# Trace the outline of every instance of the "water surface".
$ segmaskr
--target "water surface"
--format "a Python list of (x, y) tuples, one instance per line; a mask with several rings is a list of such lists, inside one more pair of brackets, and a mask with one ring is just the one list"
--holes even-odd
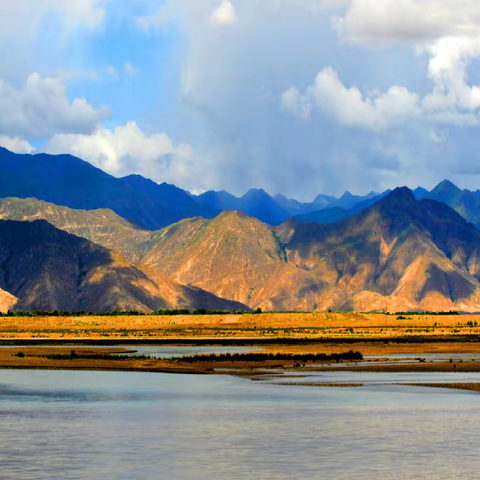
[(480, 443), (480, 396), (469, 392), (373, 384), (360, 388), (324, 388), (278, 385), (227, 376), (207, 376), (122, 372), (86, 372), (2, 370), (0, 376), (0, 479), (143, 479), (147, 480), (262, 479), (423, 480), (479, 479), (480, 463), (477, 450)]

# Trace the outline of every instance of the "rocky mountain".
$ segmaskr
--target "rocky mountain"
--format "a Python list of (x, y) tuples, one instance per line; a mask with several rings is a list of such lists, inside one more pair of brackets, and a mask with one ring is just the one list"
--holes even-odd
[[(140, 191), (148, 195), (170, 212), (170, 215), (175, 215), (178, 220), (200, 216), (206, 218), (213, 218), (220, 213), (222, 209), (205, 206), (196, 201), (192, 195), (185, 191), (173, 185), (165, 183), (158, 184), (149, 179), (143, 177), (139, 175), (130, 175), (121, 179), (122, 182), (130, 188)], [(162, 226), (166, 226), (164, 221)], [(171, 224), (170, 220), (166, 220)]]
[(414, 196), (417, 200), (421, 200), (426, 197), (429, 193), (429, 191), (422, 187), (417, 187), (416, 189), (412, 190), (412, 192)]
[(43, 220), (17, 222), (2, 220), (0, 224), (0, 306), (23, 311), (38, 310), (94, 311), (98, 312), (118, 310), (156, 311), (162, 308), (202, 308), (241, 309), (242, 305), (219, 298), (198, 288), (180, 285), (167, 278), (157, 271), (128, 262), (119, 254), (91, 242), (58, 229)]
[(328, 225), (303, 223), (293, 218), (273, 229), (255, 219), (237, 212), (224, 213), (212, 220), (185, 220), (156, 233), (143, 260), (148, 265), (181, 283), (196, 285), (220, 296), (237, 300), (254, 307), (276, 310), (408, 310), (413, 309), (478, 311), (480, 307), (479, 259), (480, 233), (448, 206), (431, 200), (417, 201), (410, 190), (403, 188), (394, 191), (370, 207), (343, 221)]
[(0, 147), (0, 197), (35, 198), (72, 208), (89, 210), (104, 208), (110, 209), (130, 222), (143, 228), (154, 230), (189, 217), (202, 216), (210, 219), (220, 212), (197, 203), (189, 194), (182, 190), (167, 184), (160, 185), (138, 176), (119, 179), (105, 173), (89, 163), (69, 155), (18, 155)]
[(479, 307), (479, 270), (480, 232), (445, 204), (429, 200), (416, 201), (410, 190), (403, 188), (396, 190), (368, 209), (344, 221), (327, 225), (302, 223), (292, 219), (279, 228), (278, 233), (287, 250), (287, 256), (297, 267), (309, 270), (323, 286), (318, 305), (319, 309), (366, 310), (386, 309), (391, 310), (427, 309), (438, 310), (460, 309), (477, 311)]
[(352, 208), (359, 203), (366, 201), (379, 196), (379, 194), (374, 192), (370, 192), (367, 196), (362, 196), (354, 195), (347, 191), (335, 202), (331, 206), (342, 208), (347, 210)]
[(475, 193), (465, 189), (461, 190), (451, 182), (447, 180), (445, 180), (424, 197), (444, 203), (452, 208), (465, 218), (468, 221), (480, 228), (480, 196)]
[(18, 298), (5, 291), (0, 289), (0, 311), (2, 312), (6, 312), (9, 310), (13, 310), (15, 306), (18, 302)]
[[(142, 229), (109, 210), (77, 210), (33, 199), (6, 198), (0, 202), (0, 277), (0, 308), (35, 309), (70, 309), (93, 310), (131, 309), (147, 311), (170, 307), (241, 309), (245, 306), (267, 310), (447, 310), (480, 311), (480, 232), (446, 204), (426, 198), (419, 202), (415, 197), (419, 192), (400, 188), (379, 199), (371, 198), (372, 203), (344, 220), (328, 224), (308, 223), (292, 218), (277, 226), (271, 226), (239, 211), (226, 211), (211, 220), (200, 217), (185, 219), (157, 231)], [(444, 199), (455, 198), (456, 190), (445, 184), (454, 194)]]
[[(276, 195), (273, 199), (292, 216), (299, 218), (301, 216), (307, 217), (308, 213), (321, 217), (319, 212), (328, 209), (332, 211), (326, 215), (326, 218), (336, 218), (334, 212), (344, 212), (347, 216), (349, 210), (353, 210), (357, 204), (363, 204), (369, 206), (375, 203), (372, 199), (379, 199), (386, 195), (390, 191), (380, 194), (372, 192), (364, 196), (360, 196), (354, 195), (347, 191), (339, 198), (321, 194), (317, 196), (313, 202), (302, 203), (293, 199), (289, 199), (282, 195)], [(341, 218), (332, 221), (336, 221), (346, 217), (340, 215)], [(361, 210), (360, 207), (355, 213)]]
[(138, 228), (110, 210), (106, 209), (92, 210), (78, 210), (56, 205), (52, 203), (31, 199), (6, 198), (0, 200), (0, 220), (32, 221), (39, 220), (45, 220), (57, 228), (72, 234), (89, 240), (117, 252), (130, 261), (138, 263), (148, 248), (151, 231)]
[[(215, 293), (217, 296), (268, 309), (289, 310), (296, 310), (308, 307), (300, 290), (310, 287), (312, 282), (307, 272), (297, 268), (287, 261), (284, 247), (272, 228), (257, 219), (237, 211), (227, 211), (212, 220), (198, 219), (188, 219), (166, 228), (153, 235), (151, 242), (151, 247), (143, 259), (144, 264), (155, 270), (160, 271), (177, 282), (196, 286)], [(274, 298), (288, 291), (289, 295), (276, 305)]]

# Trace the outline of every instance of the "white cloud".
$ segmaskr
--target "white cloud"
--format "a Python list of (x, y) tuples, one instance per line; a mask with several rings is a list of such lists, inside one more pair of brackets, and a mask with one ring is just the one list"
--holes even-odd
[(404, 124), (412, 120), (421, 120), (435, 124), (462, 126), (474, 126), (480, 124), (480, 86), (469, 87), (459, 78), (457, 82), (448, 81), (444, 86), (437, 84), (433, 91), (422, 98), (418, 95), (401, 86), (393, 86), (385, 93), (375, 92), (366, 96), (355, 86), (348, 88), (341, 82), (336, 71), (328, 67), (319, 72), (313, 85), (309, 86), (303, 93), (296, 87), (292, 86), (283, 93), (280, 104), (283, 109), (306, 119), (310, 118), (315, 109), (322, 111), (329, 115), (340, 125), (379, 131)]
[(480, 87), (468, 85), (468, 69), (472, 61), (480, 55), (480, 11), (477, 0), (424, 0), (420, 2), (413, 0), (351, 0), (351, 4), (344, 16), (336, 19), (335, 24), (341, 33), (351, 42), (369, 45), (386, 45), (394, 43), (408, 43), (429, 55), (428, 77), (435, 83), (432, 92), (423, 99), (423, 109), (435, 119), (446, 123), (461, 124), (478, 124), (477, 111), (480, 107)]
[(364, 98), (356, 87), (348, 89), (342, 84), (333, 70), (325, 69), (319, 73), (314, 84), (302, 94), (295, 86), (284, 92), (281, 102), (283, 108), (295, 112), (302, 117), (309, 117), (315, 108), (328, 112), (342, 125), (355, 126), (377, 130), (414, 119), (421, 119), (434, 123), (461, 126), (477, 125), (480, 121), (480, 87), (469, 84), (468, 69), (472, 61), (480, 55), (480, 11), (477, 0), (425, 0), (421, 2), (414, 0), (352, 0), (343, 17), (337, 17), (334, 23), (343, 36), (353, 43), (370, 46), (382, 46), (394, 43), (406, 43), (416, 48), (419, 53), (429, 54), (428, 76), (433, 82), (433, 89), (422, 98), (403, 87), (394, 86), (386, 93), (369, 95)]
[(233, 3), (229, 0), (221, 0), (221, 4), (215, 8), (210, 17), (210, 21), (215, 25), (224, 26), (235, 24), (238, 20), (236, 12)]
[(314, 84), (307, 88), (304, 94), (293, 86), (282, 95), (282, 107), (298, 114), (303, 117), (309, 117), (314, 108), (324, 111), (335, 119), (341, 125), (352, 127), (361, 127), (373, 130), (381, 130), (410, 119), (418, 117), (420, 113), (419, 98), (402, 87), (393, 87), (386, 93), (364, 97), (357, 87), (346, 88), (340, 80), (337, 73), (329, 67), (322, 70), (317, 76)]
[(336, 26), (350, 41), (371, 45), (403, 42), (418, 45), (428, 45), (442, 38), (450, 36), (462, 36), (477, 37), (480, 32), (480, 11), (477, 0), (351, 0), (349, 7), (345, 15), (334, 20)]
[(47, 143), (43, 150), (51, 154), (69, 153), (88, 161), (94, 165), (115, 176), (122, 176), (134, 173), (141, 174), (158, 181), (166, 181), (192, 188), (202, 185), (202, 179), (203, 175), (199, 175), (203, 165), (198, 159), (190, 145), (176, 143), (165, 133), (155, 133), (151, 135), (146, 135), (135, 122), (129, 122), (112, 130), (100, 126), (90, 135), (66, 134), (55, 134)]
[(0, 133), (12, 136), (19, 136), (25, 138), (44, 138), (59, 132), (90, 133), (99, 122), (109, 117), (110, 113), (107, 108), (94, 109), (84, 98), (76, 98), (70, 103), (67, 97), (65, 86), (60, 80), (53, 78), (42, 78), (36, 73), (29, 76), (23, 89), (19, 90), (0, 79)]
[[(254, 185), (294, 195), (312, 196), (320, 191), (338, 193), (345, 188), (377, 190), (414, 179), (414, 184), (436, 181), (439, 176), (448, 177), (452, 164), (472, 162), (465, 146), (476, 134), (474, 129), (448, 127), (455, 125), (476, 125), (478, 121), (476, 74), (474, 39), (480, 37), (478, 0), (232, 0), (240, 19), (239, 25), (226, 36), (223, 28), (213, 28), (209, 18), (222, 0), (166, 0), (156, 15), (143, 18), (139, 23), (146, 31), (155, 28), (180, 31), (183, 52), (176, 108), (191, 142), (206, 149), (225, 152), (225, 160), (217, 165), (220, 187), (236, 192)], [(278, 115), (279, 96), (291, 85), (281, 98), (283, 108), (294, 112), (304, 118), (314, 117), (308, 122), (294, 122), (288, 115)], [(320, 109), (323, 115), (313, 115)]]
[(33, 152), (34, 148), (26, 141), (17, 137), (11, 137), (0, 135), (0, 146), (1, 146), (15, 153), (29, 153)]

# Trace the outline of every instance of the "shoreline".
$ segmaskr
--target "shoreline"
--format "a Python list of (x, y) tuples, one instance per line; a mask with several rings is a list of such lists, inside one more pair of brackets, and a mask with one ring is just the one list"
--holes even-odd
[[(71, 356), (72, 348), (65, 345), (61, 347), (35, 346), (25, 346), (7, 347), (0, 349), (0, 369), (19, 370), (106, 371), (183, 374), (206, 375), (228, 375), (257, 380), (278, 374), (280, 370), (284, 376), (294, 373), (300, 381), (287, 385), (297, 385), (336, 388), (357, 388), (365, 385), (361, 382), (334, 382), (308, 381), (309, 372), (395, 372), (480, 373), (480, 360), (450, 362), (449, 360), (412, 363), (403, 363), (397, 359), (375, 359), (367, 358), (355, 361), (349, 360), (316, 362), (310, 362), (300, 365), (297, 358), (279, 360), (275, 359), (258, 361), (239, 360), (233, 361), (198, 361), (193, 364), (182, 360), (182, 358), (160, 359), (129, 356), (108, 358), (108, 355), (135, 353), (135, 350), (120, 348), (82, 348), (74, 350), (79, 357), (58, 360), (46, 357), (53, 355)], [(441, 381), (434, 383), (415, 382), (394, 384), (407, 386), (445, 388), (480, 392), (480, 379), (479, 382), (449, 382)], [(98, 359), (99, 354), (107, 355), (107, 358)], [(454, 350), (459, 344), (449, 344)], [(478, 353), (480, 356), (480, 345), (478, 345)], [(94, 354), (97, 358), (88, 358)]]

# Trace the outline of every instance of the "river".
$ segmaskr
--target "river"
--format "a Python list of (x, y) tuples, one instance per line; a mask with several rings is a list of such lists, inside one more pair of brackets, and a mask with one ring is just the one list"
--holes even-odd
[(452, 390), (372, 384), (358, 388), (330, 388), (284, 385), (220, 375), (208, 376), (123, 372), (96, 372), (1, 370), (0, 375), (0, 479), (198, 480), (269, 479), (275, 480), (316, 479), (369, 480), (480, 479), (480, 396), (474, 393)]

